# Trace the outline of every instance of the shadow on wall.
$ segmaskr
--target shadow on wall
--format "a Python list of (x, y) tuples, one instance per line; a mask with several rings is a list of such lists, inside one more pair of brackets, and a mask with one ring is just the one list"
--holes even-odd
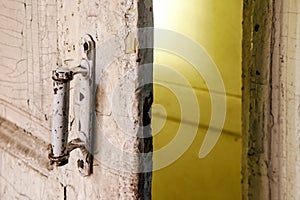
[[(217, 144), (208, 156), (203, 159), (199, 159), (198, 154), (210, 122), (211, 112), (211, 94), (222, 95), (219, 91), (209, 91), (204, 80), (188, 61), (169, 51), (155, 49), (154, 82), (154, 103), (152, 111), (153, 120), (152, 125), (154, 137), (154, 151), (165, 148), (182, 131), (183, 139), (174, 148), (188, 143), (185, 139), (189, 138), (190, 130), (196, 130), (197, 134), (191, 145), (175, 163), (158, 170), (154, 170), (152, 191), (154, 200), (177, 199), (229, 199), (241, 199), (241, 87), (241, 64), (242, 20), (242, 0), (219, 1), (189, 0), (190, 1), (168, 0), (161, 1), (154, 0), (154, 15), (155, 27), (175, 31), (195, 41), (206, 49), (220, 71), (225, 86), (227, 103), (226, 118), (222, 134)], [(182, 113), (195, 113), (198, 109), (191, 105), (194, 100), (198, 101), (200, 119), (187, 119), (182, 117)], [(158, 156), (154, 152), (154, 169), (171, 156), (167, 154)], [(183, 79), (178, 78), (171, 73), (161, 74), (163, 66), (180, 75)], [(187, 90), (192, 90), (196, 96), (196, 100), (185, 96)], [(171, 41), (178, 45), (186, 45), (176, 41)]]

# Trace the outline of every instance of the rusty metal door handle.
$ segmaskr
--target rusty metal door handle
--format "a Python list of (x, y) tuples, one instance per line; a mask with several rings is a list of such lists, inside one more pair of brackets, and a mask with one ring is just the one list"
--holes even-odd
[[(76, 67), (68, 69), (69, 68), (58, 68), (52, 72), (53, 86), (54, 95), (53, 98), (52, 134), (52, 135), (49, 157), (51, 164), (55, 164), (57, 166), (62, 166), (68, 163), (69, 156), (71, 151), (77, 148), (80, 148), (81, 152), (77, 163), (80, 173), (85, 176), (90, 175), (92, 171), (92, 164), (93, 158), (92, 154), (93, 150), (94, 121), (95, 115), (95, 43), (93, 39), (90, 35), (86, 35), (82, 38), (83, 54), (80, 65)], [(73, 77), (78, 74), (74, 88), (74, 115), (77, 127), (77, 132), (78, 138), (69, 142), (68, 143), (69, 127), (69, 117), (70, 95), (70, 82), (75, 78)]]

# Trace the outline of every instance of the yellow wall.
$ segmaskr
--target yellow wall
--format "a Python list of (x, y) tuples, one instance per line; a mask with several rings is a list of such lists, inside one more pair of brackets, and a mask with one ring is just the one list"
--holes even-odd
[[(209, 93), (203, 79), (186, 60), (166, 51), (155, 50), (154, 84), (154, 95), (153, 118), (152, 126), (154, 135), (154, 151), (159, 150), (168, 144), (176, 135), (181, 124), (185, 125), (187, 130), (197, 127), (197, 136), (192, 144), (176, 162), (162, 169), (153, 171), (153, 200), (183, 199), (230, 200), (241, 199), (241, 178), (240, 174), (241, 168), (241, 58), (242, 16), (242, 0), (154, 0), (154, 13), (155, 27), (176, 31), (196, 41), (204, 47), (216, 64), (222, 76), (226, 90), (227, 104), (227, 114), (223, 132), (217, 144), (209, 155), (203, 159), (198, 159), (198, 153), (209, 124), (211, 113), (211, 103)], [(168, 66), (184, 76), (192, 86), (197, 96), (200, 112), (200, 123), (198, 127), (194, 121), (187, 121), (181, 119), (180, 102), (168, 87), (168, 85), (160, 74), (159, 65)], [(187, 90), (189, 86), (175, 78), (171, 81), (167, 80), (175, 87), (180, 96), (183, 90)], [(154, 170), (158, 162), (162, 163), (162, 158), (154, 154)], [(195, 112), (195, 108), (188, 106), (188, 112)], [(166, 114), (167, 118), (162, 117)]]

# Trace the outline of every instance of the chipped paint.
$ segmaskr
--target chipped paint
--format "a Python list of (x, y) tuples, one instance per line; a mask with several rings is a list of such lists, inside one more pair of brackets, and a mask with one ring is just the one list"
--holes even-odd
[[(0, 60), (2, 73), (0, 86), (2, 93), (1, 100), (1, 116), (16, 123), (20, 130), (25, 129), (42, 140), (49, 144), (51, 134), (52, 106), (53, 85), (49, 72), (58, 67), (72, 67), (77, 65), (81, 58), (81, 36), (89, 32), (99, 45), (115, 36), (117, 49), (108, 49), (115, 52), (122, 52), (107, 69), (97, 68), (97, 78), (101, 77), (101, 84), (97, 82), (97, 105), (105, 111), (97, 114), (97, 133), (101, 132), (122, 151), (135, 153), (142, 149), (144, 140), (138, 138), (137, 135), (129, 136), (117, 126), (111, 114), (113, 105), (110, 99), (119, 80), (124, 78), (124, 84), (121, 88), (121, 99), (128, 99), (118, 103), (127, 123), (131, 124), (131, 116), (126, 115), (129, 109), (134, 106), (132, 114), (138, 120), (143, 115), (138, 115), (139, 100), (135, 93), (139, 86), (138, 82), (140, 63), (151, 60), (151, 56), (140, 54), (139, 58), (140, 62), (136, 63), (139, 51), (135, 48), (139, 42), (137, 31), (141, 20), (144, 25), (147, 21), (148, 26), (153, 26), (152, 15), (148, 9), (152, 4), (151, 0), (142, 1), (132, 0), (103, 0), (79, 1), (57, 0), (33, 1), (29, 3), (25, 1), (12, 1), (4, 0), (0, 9), (3, 15), (15, 18), (18, 22), (10, 23), (0, 19), (5, 25), (5, 32), (1, 38), (0, 46), (6, 49), (4, 56), (11, 59)], [(35, 148), (29, 145), (20, 151), (12, 151), (6, 150), (0, 153), (1, 164), (11, 165), (11, 169), (1, 170), (1, 174), (7, 181), (3, 181), (0, 177), (0, 196), (6, 199), (28, 198), (36, 199), (151, 199), (151, 173), (141, 174), (119, 171), (96, 160), (94, 166), (93, 175), (86, 179), (81, 177), (78, 172), (76, 150), (69, 159), (69, 165), (47, 172), (47, 177), (37, 175), (39, 171), (43, 171), (43, 165), (34, 163), (37, 158), (26, 149)], [(119, 160), (124, 167), (139, 168), (138, 162), (130, 162), (121, 156)], [(128, 44), (126, 53), (125, 38), (131, 31), (136, 38)], [(108, 48), (103, 50), (97, 57), (101, 63), (105, 61)], [(46, 149), (41, 149), (37, 146), (43, 159), (48, 161)], [(96, 138), (98, 143), (97, 153), (101, 154), (101, 138)], [(18, 154), (22, 155), (23, 150), (30, 153), (16, 158), (8, 155)], [(70, 139), (76, 137), (76, 133), (73, 128), (69, 135)], [(149, 139), (144, 150), (149, 150), (152, 144)], [(18, 166), (26, 161), (30, 163), (30, 167)], [(74, 118), (72, 109), (70, 109), (70, 119)], [(145, 9), (138, 4), (148, 5)], [(9, 190), (11, 182), (14, 188)], [(46, 113), (48, 120), (44, 120)], [(34, 176), (29, 180), (27, 176)], [(23, 2), (27, 5), (25, 10)], [(59, 93), (58, 87), (55, 95)], [(26, 183), (26, 187), (21, 183)]]
[(70, 82), (73, 78), (73, 72), (66, 69), (62, 68), (53, 71), (53, 92), (54, 90), (53, 98), (53, 103), (52, 126), (52, 151), (53, 157), (62, 157), (68, 154), (67, 149), (69, 130), (69, 108), (70, 86)]

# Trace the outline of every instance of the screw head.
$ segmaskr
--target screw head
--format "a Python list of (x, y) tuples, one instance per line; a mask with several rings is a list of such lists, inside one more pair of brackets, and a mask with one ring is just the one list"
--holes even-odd
[(86, 42), (83, 44), (84, 50), (84, 51), (88, 51), (89, 49), (89, 44), (90, 43)]
[(83, 169), (84, 167), (84, 161), (82, 160), (77, 160), (77, 164), (78, 168), (79, 168)]

